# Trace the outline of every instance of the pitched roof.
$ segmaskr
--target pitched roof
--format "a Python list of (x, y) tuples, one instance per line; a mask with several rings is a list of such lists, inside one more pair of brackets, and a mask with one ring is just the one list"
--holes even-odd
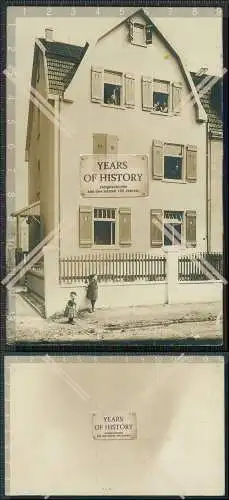
[[(209, 132), (212, 137), (219, 138), (223, 138), (223, 132), (222, 109), (222, 82), (219, 80), (216, 81), (214, 85), (205, 92), (204, 91), (204, 86), (203, 81), (206, 77), (206, 75), (199, 75), (195, 73), (191, 72), (192, 78), (196, 87), (199, 85), (200, 93), (203, 89), (203, 95), (199, 97), (208, 117)], [(208, 76), (208, 84), (210, 84), (214, 77), (212, 76)], [(207, 86), (207, 80), (206, 82), (206, 88)], [(201, 88), (201, 83), (203, 84)]]
[(46, 61), (47, 61), (48, 76), (49, 92), (55, 95), (59, 95), (63, 94), (66, 89), (71, 81), (88, 47), (88, 43), (86, 43), (84, 47), (72, 45), (65, 43), (60, 42), (48, 41), (44, 38), (40, 38), (39, 40), (45, 48)]
[(196, 110), (196, 116), (198, 121), (205, 122), (207, 121), (207, 116), (205, 111), (199, 98), (199, 96), (189, 71), (186, 67), (181, 57), (175, 47), (171, 44), (166, 36), (164, 36), (162, 32), (156, 24), (155, 21), (150, 18), (144, 7), (141, 7), (132, 13), (114, 26), (108, 30), (101, 36), (97, 39), (97, 44), (113, 31), (120, 27), (122, 24), (127, 23), (136, 16), (141, 16), (145, 20), (148, 25), (150, 25), (156, 35), (173, 55), (177, 61), (181, 72), (188, 86), (191, 91), (196, 104), (195, 108)]

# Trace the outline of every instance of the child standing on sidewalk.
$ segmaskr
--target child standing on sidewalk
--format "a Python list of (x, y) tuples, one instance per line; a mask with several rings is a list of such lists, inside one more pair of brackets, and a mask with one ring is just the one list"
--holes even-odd
[(96, 301), (98, 297), (98, 288), (97, 277), (96, 275), (93, 275), (89, 276), (89, 283), (87, 287), (87, 289), (86, 298), (90, 300), (92, 309), (91, 312), (94, 312), (94, 309)]
[(74, 318), (76, 317), (77, 311), (76, 307), (77, 303), (77, 294), (74, 292), (70, 292), (70, 297), (68, 301), (66, 306), (64, 315), (67, 317), (68, 317), (68, 323), (70, 324), (74, 324)]

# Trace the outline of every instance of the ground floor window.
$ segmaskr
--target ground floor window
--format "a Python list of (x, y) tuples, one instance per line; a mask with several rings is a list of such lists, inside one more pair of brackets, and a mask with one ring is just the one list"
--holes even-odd
[(184, 212), (178, 211), (164, 211), (164, 224), (163, 228), (164, 236), (164, 245), (167, 246), (177, 245), (181, 245), (182, 241), (183, 241), (184, 227)]
[(93, 221), (94, 231), (94, 245), (114, 245), (116, 241), (116, 213), (115, 209), (107, 208), (94, 208), (94, 217)]

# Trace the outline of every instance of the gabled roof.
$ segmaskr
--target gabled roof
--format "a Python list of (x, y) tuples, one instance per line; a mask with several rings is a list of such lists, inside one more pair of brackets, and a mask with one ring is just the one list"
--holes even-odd
[[(51, 41), (41, 38), (36, 40), (34, 52), (31, 85), (36, 88), (36, 81), (37, 63), (40, 53), (43, 53), (45, 60), (47, 88), (46, 90), (48, 98), (52, 96), (63, 96), (89, 47), (88, 43), (83, 47), (60, 42)], [(118, 23), (111, 29), (105, 32), (102, 36), (97, 39), (97, 44), (111, 32), (134, 16), (139, 15), (145, 19), (146, 23), (153, 26), (154, 31), (171, 53), (173, 54), (177, 61), (181, 71), (194, 98), (195, 106), (197, 113), (197, 119), (202, 122), (207, 120), (207, 114), (200, 100), (190, 73), (186, 68), (177, 52), (163, 35), (159, 29), (142, 8), (135, 11), (129, 16)], [(26, 149), (27, 151), (30, 140), (32, 113), (32, 107), (30, 101), (27, 134)]]
[(49, 93), (55, 95), (62, 95), (68, 86), (81, 62), (88, 47), (87, 42), (84, 47), (72, 45), (66, 43), (51, 41), (49, 41), (41, 37), (39, 40), (45, 48), (45, 55), (47, 64)]
[[(200, 100), (207, 114), (209, 127), (209, 132), (210, 136), (217, 138), (222, 138), (223, 136), (222, 106), (222, 82), (219, 78), (211, 88), (205, 92), (204, 89), (204, 84), (202, 88), (203, 92), (202, 96), (200, 95)], [(206, 75), (199, 75), (191, 71), (192, 78), (196, 86), (200, 85), (200, 92), (201, 94), (201, 83), (206, 77)], [(209, 84), (214, 81), (215, 76), (208, 76), (209, 80), (208, 79)]]
[[(49, 95), (62, 96), (67, 88), (79, 66), (90, 44), (86, 43), (84, 47), (72, 45), (66, 43), (51, 41), (41, 38), (39, 39), (36, 39), (34, 50), (32, 73), (31, 82), (31, 87), (36, 88), (36, 82), (38, 59), (41, 52), (45, 58), (46, 76), (46, 90), (47, 98)], [(29, 146), (31, 134), (31, 126), (33, 110), (30, 99), (29, 108), (28, 121), (27, 125), (26, 150), (27, 151)]]

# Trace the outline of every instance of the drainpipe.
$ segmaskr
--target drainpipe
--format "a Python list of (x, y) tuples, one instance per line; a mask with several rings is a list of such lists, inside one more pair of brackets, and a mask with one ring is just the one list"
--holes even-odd
[(54, 231), (57, 231), (58, 227), (58, 234), (56, 234), (56, 238), (58, 247), (58, 259), (60, 256), (60, 246), (61, 242), (60, 233), (60, 97), (55, 98), (54, 104), (55, 114), (54, 114), (56, 122), (54, 125)]
[(211, 251), (210, 250), (211, 228), (211, 153), (210, 149), (209, 132), (209, 122), (207, 119), (206, 126), (206, 193), (207, 195), (206, 200), (207, 198), (206, 207), (206, 219), (207, 239), (207, 252)]
[(61, 133), (60, 129), (61, 125), (61, 113), (62, 109), (61, 102), (61, 97), (59, 97), (58, 104), (59, 119), (58, 136), (58, 219), (59, 229), (58, 233), (59, 237), (58, 251), (59, 265), (58, 264), (59, 272), (59, 282), (60, 280), (60, 263), (61, 251), (60, 247), (61, 243), (61, 230), (60, 226), (61, 222), (60, 209), (61, 211), (60, 200), (60, 185), (61, 165), (61, 148), (60, 144), (61, 138)]

